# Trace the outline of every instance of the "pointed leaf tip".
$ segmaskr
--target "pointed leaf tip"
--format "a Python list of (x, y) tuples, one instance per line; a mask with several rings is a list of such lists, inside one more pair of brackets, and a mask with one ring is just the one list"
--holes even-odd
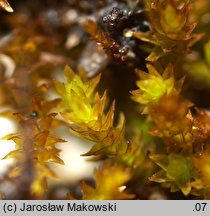
[(5, 11), (10, 12), (14, 12), (13, 8), (11, 7), (7, 0), (0, 0), (0, 7), (2, 7)]

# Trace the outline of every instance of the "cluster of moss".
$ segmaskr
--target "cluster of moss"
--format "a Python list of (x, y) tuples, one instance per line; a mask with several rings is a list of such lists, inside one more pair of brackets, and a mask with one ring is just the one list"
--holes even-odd
[[(55, 145), (60, 142), (65, 142), (55, 128), (62, 127), (68, 128), (70, 133), (92, 142), (92, 148), (80, 156), (101, 162), (102, 166), (95, 170), (93, 177), (95, 184), (91, 186), (85, 182), (81, 183), (82, 199), (210, 199), (210, 193), (210, 74), (210, 50), (208, 32), (210, 5), (207, 0), (156, 0), (134, 1), (102, 0), (95, 2), (83, 0), (78, 2), (73, 0), (65, 1), (46, 1), (44, 4), (41, 0), (34, 4), (16, 1), (14, 14), (2, 14), (0, 38), (0, 106), (8, 109), (0, 114), (16, 121), (19, 125), (17, 133), (6, 135), (3, 140), (13, 140), (16, 144), (16, 149), (3, 158), (15, 158), (15, 163), (0, 181), (0, 185), (9, 180), (14, 183), (14, 193), (9, 196), (2, 194), (3, 198), (30, 199), (57, 199), (56, 195), (49, 197), (47, 179), (56, 175), (49, 166), (49, 162), (66, 165), (59, 155), (60, 151)], [(0, 6), (9, 12), (13, 11), (8, 1), (0, 1)], [(73, 200), (79, 197), (72, 191), (62, 196)], [(61, 71), (64, 67), (65, 82), (59, 81), (54, 78), (62, 75)], [(50, 99), (49, 94), (56, 95), (56, 99)], [(9, 64), (2, 60), (6, 58)]]

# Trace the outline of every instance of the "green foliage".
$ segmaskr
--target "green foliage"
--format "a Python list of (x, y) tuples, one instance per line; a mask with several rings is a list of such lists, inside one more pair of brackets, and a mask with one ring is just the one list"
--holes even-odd
[(162, 168), (159, 172), (150, 177), (150, 180), (155, 182), (162, 183), (166, 187), (170, 187), (171, 192), (175, 192), (179, 190), (179, 189), (182, 191), (184, 195), (188, 195), (191, 191), (191, 187), (190, 183), (192, 176), (193, 167), (189, 159), (186, 158), (182, 156), (174, 154), (170, 154), (169, 156), (163, 155), (151, 155), (150, 157), (156, 164)]
[(165, 70), (161, 76), (153, 66), (148, 64), (147, 66), (148, 70), (148, 73), (142, 71), (138, 71), (138, 75), (141, 80), (137, 81), (137, 85), (139, 89), (139, 90), (134, 91), (130, 92), (133, 94), (133, 99), (137, 102), (144, 104), (155, 102), (159, 100), (161, 96), (173, 94), (175, 90), (175, 82), (173, 72), (173, 67), (170, 63)]
[(84, 81), (68, 67), (66, 67), (65, 72), (67, 83), (62, 83), (55, 80), (55, 87), (58, 94), (62, 96), (62, 101), (59, 110), (62, 111), (61, 115), (69, 124), (70, 129), (76, 134), (96, 143), (89, 152), (85, 154), (86, 156), (91, 155), (114, 155), (118, 153), (123, 150), (124, 140), (124, 117), (121, 113), (119, 121), (116, 127), (114, 127), (114, 115), (115, 103), (113, 102), (106, 114), (105, 111), (107, 104), (107, 95), (106, 91), (101, 98), (98, 93), (95, 92), (95, 88), (101, 78), (98, 76), (89, 81), (84, 77)]
[[(130, 199), (134, 198), (134, 195), (130, 194), (125, 190), (126, 188), (125, 184), (131, 179), (131, 173), (122, 166), (116, 164), (104, 163), (102, 167), (95, 169), (94, 173), (95, 185), (96, 183), (95, 189), (84, 182), (81, 185), (83, 195), (82, 199), (85, 200), (113, 200)], [(74, 198), (69, 194), (68, 197), (70, 199)]]
[(192, 32), (196, 26), (196, 23), (190, 21), (189, 15), (190, 11), (190, 5), (189, 1), (185, 1), (167, 0), (162, 1), (158, 0), (156, 1), (152, 1), (146, 2), (146, 7), (148, 8), (150, 21), (152, 25), (152, 31), (148, 33), (134, 32), (133, 35), (139, 39), (143, 41), (151, 43), (155, 45), (155, 46), (150, 54), (147, 59), (149, 61), (155, 62), (161, 57), (170, 52), (180, 53), (187, 52), (190, 47), (198, 40), (200, 39), (201, 35), (192, 35)]

